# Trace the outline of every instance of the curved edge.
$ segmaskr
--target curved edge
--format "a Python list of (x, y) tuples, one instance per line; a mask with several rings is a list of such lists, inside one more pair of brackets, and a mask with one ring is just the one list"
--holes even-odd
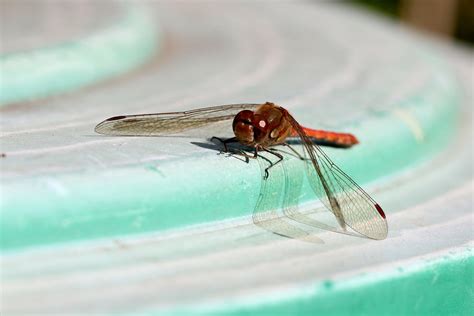
[(160, 31), (150, 13), (143, 6), (124, 5), (122, 9), (125, 15), (122, 20), (111, 26), (76, 41), (63, 43), (50, 47), (4, 55), (0, 57), (0, 68), (2, 72), (0, 79), (0, 105), (48, 96), (80, 88), (130, 70), (146, 62), (159, 49)]

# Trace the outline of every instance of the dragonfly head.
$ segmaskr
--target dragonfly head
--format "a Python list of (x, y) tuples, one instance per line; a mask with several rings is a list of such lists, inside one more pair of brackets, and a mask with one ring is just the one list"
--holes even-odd
[(270, 146), (281, 143), (284, 141), (291, 131), (291, 127), (285, 118), (281, 108), (271, 103), (268, 102), (261, 105), (255, 112), (250, 110), (243, 110), (236, 115), (233, 122), (233, 131), (238, 141), (243, 144), (249, 146), (261, 145), (262, 146)]

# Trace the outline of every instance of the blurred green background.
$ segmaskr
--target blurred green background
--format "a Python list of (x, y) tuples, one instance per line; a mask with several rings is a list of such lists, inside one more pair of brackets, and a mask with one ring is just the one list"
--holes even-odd
[(469, 43), (474, 45), (474, 1), (470, 0), (427, 0), (423, 1), (415, 0), (350, 0), (351, 3), (362, 6), (385, 15), (400, 19), (405, 23), (414, 27), (420, 30), (436, 34), (445, 37), (449, 37)]

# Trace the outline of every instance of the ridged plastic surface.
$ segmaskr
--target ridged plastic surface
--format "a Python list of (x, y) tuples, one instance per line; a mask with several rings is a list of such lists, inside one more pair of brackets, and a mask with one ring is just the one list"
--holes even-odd
[[(394, 24), (343, 6), (319, 2), (300, 4), (157, 4), (149, 8), (163, 32), (162, 53), (139, 71), (112, 82), (59, 97), (5, 106), (1, 111), (1, 172), (1, 227), (3, 307), (7, 312), (83, 312), (162, 313), (273, 314), (277, 309), (289, 314), (300, 312), (346, 312), (355, 308), (362, 312), (397, 313), (435, 310), (440, 297), (429, 291), (434, 287), (451, 294), (440, 311), (464, 312), (473, 307), (466, 302), (469, 286), (465, 281), (472, 269), (472, 202), (472, 154), (465, 142), (472, 136), (471, 107), (468, 94), (469, 76), (461, 77), (453, 65), (466, 66), (471, 58), (456, 54), (411, 33)], [(286, 107), (303, 125), (355, 133), (361, 143), (351, 150), (331, 149), (325, 150), (341, 168), (367, 189), (386, 211), (390, 230), (387, 240), (375, 241), (304, 227), (325, 244), (275, 235), (253, 224), (251, 218), (262, 185), (262, 160), (245, 162), (222, 154), (201, 135), (185, 138), (104, 137), (93, 133), (95, 124), (113, 115), (182, 110), (227, 103), (272, 101)], [(274, 172), (268, 181), (275, 194), (301, 173), (302, 163), (289, 156)], [(301, 202), (313, 203), (314, 196), (309, 187), (303, 187)], [(412, 297), (424, 292), (422, 308)], [(445, 280), (453, 278), (460, 286), (448, 286)]]

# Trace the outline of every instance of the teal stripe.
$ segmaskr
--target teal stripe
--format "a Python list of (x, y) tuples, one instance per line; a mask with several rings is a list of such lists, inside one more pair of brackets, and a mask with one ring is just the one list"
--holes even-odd
[[(470, 315), (474, 309), (474, 302), (472, 290), (472, 285), (474, 266), (474, 257), (470, 248), (460, 253), (447, 255), (433, 260), (429, 260), (416, 264), (381, 273), (374, 272), (369, 274), (353, 277), (347, 280), (334, 281), (328, 280), (319, 282), (305, 291), (301, 290), (296, 296), (286, 292), (286, 297), (279, 297), (256, 300), (254, 304), (244, 303), (234, 305), (229, 303), (220, 307), (194, 308), (190, 310), (176, 310), (166, 315), (225, 315), (229, 316), (258, 315)], [(153, 315), (156, 313), (150, 312), (144, 315)]]
[(34, 99), (77, 89), (128, 71), (144, 63), (157, 51), (160, 35), (156, 26), (146, 8), (138, 6), (127, 6), (123, 8), (125, 17), (116, 24), (76, 41), (62, 43), (56, 46), (42, 48), (37, 50), (12, 53), (0, 57), (0, 105), (15, 102)]

